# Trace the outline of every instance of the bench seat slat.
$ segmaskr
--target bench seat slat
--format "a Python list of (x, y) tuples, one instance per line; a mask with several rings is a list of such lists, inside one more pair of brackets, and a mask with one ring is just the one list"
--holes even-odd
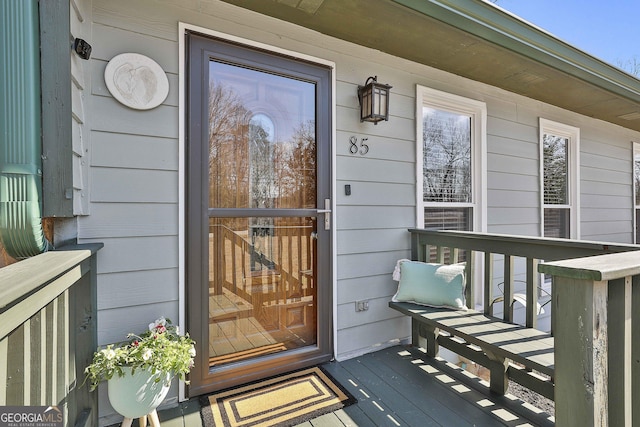
[(485, 348), (489, 345), (496, 354), (517, 362), (548, 375), (553, 376), (554, 364), (554, 341), (552, 336), (541, 331), (505, 322), (499, 319), (486, 316), (473, 310), (463, 311), (428, 307), (410, 303), (389, 302), (390, 307), (461, 338), (472, 344)]
[[(474, 326), (480, 328), (480, 333), (487, 331), (494, 331), (498, 330), (507, 332), (508, 331), (523, 338), (535, 337), (544, 338), (550, 337), (549, 334), (535, 329), (522, 327), (518, 325), (506, 323), (496, 318), (492, 318), (471, 310), (465, 311), (442, 309), (438, 309), (422, 306), (415, 304), (411, 304), (414, 308), (410, 309), (408, 314), (415, 313), (440, 324), (458, 330), (463, 330), (467, 327), (471, 328)], [(474, 334), (473, 329), (469, 329), (469, 333)], [(402, 303), (406, 305), (411, 303)]]

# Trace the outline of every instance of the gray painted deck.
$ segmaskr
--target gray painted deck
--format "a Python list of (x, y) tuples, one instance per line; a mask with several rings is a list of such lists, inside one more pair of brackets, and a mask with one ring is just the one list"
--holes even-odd
[[(489, 394), (487, 383), (443, 361), (428, 358), (420, 349), (396, 346), (341, 362), (333, 362), (323, 366), (358, 399), (358, 403), (300, 425), (306, 427), (378, 426), (534, 426), (554, 426), (554, 419), (548, 415), (512, 396), (501, 397)], [(198, 399), (192, 399), (178, 407), (158, 412), (163, 427), (201, 427)]]

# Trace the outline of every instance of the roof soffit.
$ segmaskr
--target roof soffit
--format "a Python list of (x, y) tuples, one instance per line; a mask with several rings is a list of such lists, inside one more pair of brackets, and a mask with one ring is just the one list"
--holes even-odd
[(502, 10), (480, 0), (222, 0), (229, 3), (289, 22), (341, 39), (459, 75), (592, 117), (640, 131), (640, 117), (631, 121), (618, 116), (639, 117), (640, 107), (640, 80), (565, 43), (546, 32)]

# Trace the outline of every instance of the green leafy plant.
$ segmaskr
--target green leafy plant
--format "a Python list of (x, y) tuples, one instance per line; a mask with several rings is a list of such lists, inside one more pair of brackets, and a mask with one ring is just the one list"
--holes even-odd
[(152, 374), (159, 373), (164, 374), (169, 373), (171, 378), (177, 376), (182, 380), (186, 380), (186, 375), (193, 366), (196, 353), (195, 348), (195, 343), (188, 334), (180, 335), (178, 326), (172, 324), (171, 320), (161, 317), (149, 325), (149, 330), (139, 335), (131, 333), (127, 336), (128, 341), (117, 344), (111, 344), (94, 353), (92, 362), (85, 370), (86, 377), (85, 382), (89, 382), (91, 391), (95, 390), (100, 382), (111, 379), (115, 375), (124, 376), (124, 367), (131, 367), (132, 373), (139, 369), (150, 370)]

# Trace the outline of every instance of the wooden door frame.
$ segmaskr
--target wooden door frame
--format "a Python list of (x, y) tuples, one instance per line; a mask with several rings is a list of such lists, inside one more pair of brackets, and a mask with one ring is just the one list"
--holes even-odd
[[(189, 323), (187, 310), (195, 308), (200, 314), (191, 317), (202, 317), (204, 303), (209, 300), (187, 292), (187, 277), (192, 278), (189, 274), (189, 249), (186, 245), (196, 236), (190, 235), (186, 223), (188, 212), (188, 193), (187, 185), (189, 178), (187, 169), (188, 143), (187, 137), (189, 125), (186, 113), (189, 109), (187, 78), (189, 66), (187, 34), (196, 34), (215, 38), (224, 43), (231, 43), (272, 55), (286, 56), (289, 61), (299, 60), (327, 70), (328, 73), (325, 104), (321, 108), (325, 117), (318, 117), (318, 123), (327, 122), (326, 133), (328, 152), (324, 154), (324, 159), (318, 159), (318, 168), (325, 168), (328, 174), (323, 191), (332, 199), (332, 215), (331, 223), (335, 225), (335, 202), (332, 197), (335, 193), (335, 65), (331, 62), (262, 44), (181, 23), (180, 28), (180, 157), (180, 224), (179, 229), (180, 239), (180, 324), (186, 325), (192, 336), (203, 343), (209, 338), (202, 333), (208, 333), (208, 328)], [(326, 245), (328, 255), (323, 279), (327, 286), (327, 294), (321, 298), (325, 306), (318, 311), (318, 325), (324, 324), (324, 330), (319, 327), (318, 347), (288, 351), (285, 357), (266, 357), (261, 360), (261, 369), (257, 372), (248, 371), (242, 373), (243, 381), (247, 382), (264, 376), (277, 374), (314, 363), (319, 363), (332, 358), (336, 343), (335, 300), (335, 227), (331, 227)], [(217, 370), (215, 379), (209, 372), (208, 353), (198, 355), (196, 366), (192, 372), (192, 384), (189, 388), (189, 395), (193, 396), (226, 387), (230, 383), (224, 376), (225, 369)], [(187, 396), (183, 384), (180, 393), (181, 400)], [(233, 382), (237, 382), (237, 371), (233, 378)], [(200, 252), (192, 250), (191, 254)]]

